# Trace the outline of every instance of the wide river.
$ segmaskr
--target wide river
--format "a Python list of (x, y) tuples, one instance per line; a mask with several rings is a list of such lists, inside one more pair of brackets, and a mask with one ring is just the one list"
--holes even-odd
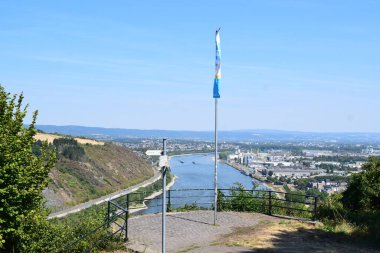
[[(175, 156), (171, 158), (170, 163), (171, 172), (176, 176), (175, 184), (170, 188), (171, 190), (184, 189), (214, 189), (214, 154), (198, 154), (196, 155), (191, 155)], [(267, 189), (262, 183), (243, 174), (234, 168), (224, 163), (218, 163), (218, 189), (225, 189), (230, 188), (237, 182), (242, 184), (247, 189), (252, 189), (256, 183), (257, 189), (267, 190)], [(161, 196), (147, 202), (148, 209), (141, 212), (143, 213), (151, 213), (160, 212)], [(213, 195), (212, 191), (195, 194), (196, 195), (202, 194)], [(182, 193), (180, 194), (190, 194), (194, 195), (195, 192), (187, 193)], [(198, 202), (204, 202), (204, 199), (200, 198)], [(175, 194), (173, 191), (171, 196), (175, 198)], [(171, 202), (175, 202), (174, 198)], [(210, 197), (209, 199), (206, 201), (210, 201)]]

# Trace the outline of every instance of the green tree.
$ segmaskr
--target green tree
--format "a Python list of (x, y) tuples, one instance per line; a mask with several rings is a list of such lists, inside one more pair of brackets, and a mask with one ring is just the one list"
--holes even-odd
[(347, 189), (343, 194), (343, 202), (346, 207), (353, 211), (367, 210), (370, 211), (380, 211), (380, 159), (375, 157), (371, 157), (367, 163), (362, 166), (363, 172), (356, 174), (352, 176)]
[(228, 156), (231, 152), (229, 151), (223, 151), (219, 153), (219, 159), (223, 160), (227, 160)]
[(347, 216), (350, 221), (360, 226), (364, 225), (367, 229), (369, 235), (373, 236), (379, 243), (380, 233), (379, 229), (380, 225), (380, 159), (372, 156), (367, 163), (363, 165), (363, 172), (356, 174), (352, 176), (347, 189), (343, 194), (342, 202), (347, 212)]
[(42, 190), (46, 188), (49, 180), (48, 173), (54, 165), (55, 159), (55, 150), (49, 149), (46, 141), (42, 145), (38, 156), (33, 154), (33, 150), (34, 136), (37, 132), (35, 126), (37, 115), (37, 111), (33, 112), (32, 122), (28, 127), (24, 126), (24, 119), (27, 113), (28, 104), (23, 107), (23, 95), (12, 95), (6, 92), (0, 84), (0, 204), (0, 250), (7, 252), (26, 252), (33, 238), (35, 239), (38, 234), (35, 228), (38, 230), (46, 221), (44, 214)]

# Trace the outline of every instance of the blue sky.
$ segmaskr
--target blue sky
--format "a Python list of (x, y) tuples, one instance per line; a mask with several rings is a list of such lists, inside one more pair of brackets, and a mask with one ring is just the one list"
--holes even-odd
[(222, 67), (220, 110), (220, 129), (269, 129), (315, 131), (341, 131), (380, 132), (380, 16), (380, 1), (340, 1), (336, 0), (304, 1), (291, 0), (244, 1), (18, 1), (0, 1), (0, 82), (8, 92), (23, 93), (32, 110), (39, 109), (38, 124), (73, 125), (149, 129), (213, 130), (213, 105), (212, 92), (215, 51), (214, 36), (216, 28), (221, 27)]

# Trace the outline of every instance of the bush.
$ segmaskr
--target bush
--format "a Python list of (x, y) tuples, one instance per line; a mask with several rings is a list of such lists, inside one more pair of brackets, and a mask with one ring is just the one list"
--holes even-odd
[(186, 204), (182, 207), (177, 208), (173, 208), (172, 211), (179, 212), (185, 212), (199, 210), (206, 209), (201, 207), (199, 207), (196, 203), (192, 203), (190, 204)]
[(320, 201), (318, 206), (317, 209), (317, 219), (324, 220), (331, 220), (337, 223), (341, 222), (342, 221), (346, 218), (346, 210), (345, 210), (341, 201), (342, 197), (342, 194), (335, 194), (330, 196), (330, 197)]
[(23, 121), (27, 113), (27, 107), (22, 105), (23, 99), (23, 95), (11, 95), (3, 90), (5, 89), (0, 85), (0, 193), (0, 198), (1, 202), (0, 211), (0, 248), (6, 252), (16, 252), (29, 251), (28, 246), (32, 243), (31, 239), (39, 228), (45, 224), (45, 218), (40, 214), (44, 212), (43, 203), (42, 190), (46, 188), (49, 180), (48, 175), (55, 162), (55, 152), (49, 149), (46, 142), (41, 143), (38, 156), (33, 153), (34, 136), (37, 132), (35, 126), (37, 115), (37, 111), (33, 113), (32, 122), (28, 127), (24, 126)]
[(321, 201), (318, 207), (318, 218), (322, 220), (327, 224), (327, 228), (335, 231), (340, 226), (345, 223), (354, 225), (354, 233), (357, 233), (371, 240), (373, 239), (379, 243), (380, 235), (379, 226), (380, 228), (380, 159), (372, 156), (367, 163), (363, 165), (363, 172), (353, 175), (350, 180), (348, 187), (342, 194), (336, 194), (331, 196), (323, 201)]
[[(246, 190), (240, 183), (235, 183), (233, 187), (230, 189), (228, 194), (221, 191), (218, 194), (218, 211), (228, 210), (235, 211), (245, 211), (254, 212), (269, 213), (269, 193), (265, 191)], [(305, 202), (305, 197), (294, 195), (288, 193), (282, 198), (275, 193), (271, 192), (271, 199), (272, 207), (271, 214), (294, 216), (292, 217), (308, 218), (312, 217), (311, 213), (307, 211), (313, 208), (313, 207), (304, 203), (293, 203), (290, 201), (296, 201)], [(300, 209), (298, 210), (292, 210), (291, 208), (296, 209)], [(300, 210), (304, 210), (306, 211), (298, 211)]]
[[(55, 219), (50, 221), (50, 225), (54, 228), (56, 233), (55, 236), (59, 242), (59, 247), (55, 246), (55, 251), (62, 252), (85, 252), (93, 248), (92, 252), (96, 250), (106, 250), (119, 249), (123, 247), (122, 241), (120, 236), (112, 236), (112, 229), (107, 229), (106, 218), (106, 205), (101, 205), (99, 206), (94, 206), (75, 214), (70, 215), (63, 219)], [(48, 251), (39, 251), (42, 252), (50, 252)], [(81, 238), (83, 240), (77, 240)]]
[(380, 211), (380, 159), (375, 157), (370, 157), (369, 162), (363, 165), (363, 172), (353, 175), (349, 183), (347, 190), (343, 194), (343, 198), (342, 200), (345, 207), (352, 211)]

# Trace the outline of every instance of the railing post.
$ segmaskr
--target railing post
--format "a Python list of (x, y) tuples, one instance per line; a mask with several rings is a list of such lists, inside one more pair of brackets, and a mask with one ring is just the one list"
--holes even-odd
[(129, 211), (129, 194), (127, 194), (126, 207), (127, 210), (125, 216), (125, 237), (124, 241), (127, 242), (128, 240), (128, 227)]
[(314, 215), (313, 220), (315, 221), (317, 217), (317, 207), (318, 197), (316, 196), (314, 196)]
[(246, 205), (244, 197), (245, 191), (240, 191), (240, 195), (243, 196), (243, 200), (242, 203), (243, 201), (243, 206), (242, 207), (244, 213), (246, 209)]
[(107, 228), (111, 227), (110, 226), (110, 201), (108, 201), (107, 204)]
[(289, 193), (285, 192), (285, 197), (284, 195), (286, 206), (286, 215), (290, 215), (291, 211), (291, 209), (293, 206), (289, 200), (291, 199), (288, 198), (288, 194)]
[(269, 191), (269, 215), (272, 215), (272, 191)]
[(170, 212), (171, 210), (171, 190), (170, 189), (166, 192), (168, 192), (168, 199), (167, 208), (167, 212)]

